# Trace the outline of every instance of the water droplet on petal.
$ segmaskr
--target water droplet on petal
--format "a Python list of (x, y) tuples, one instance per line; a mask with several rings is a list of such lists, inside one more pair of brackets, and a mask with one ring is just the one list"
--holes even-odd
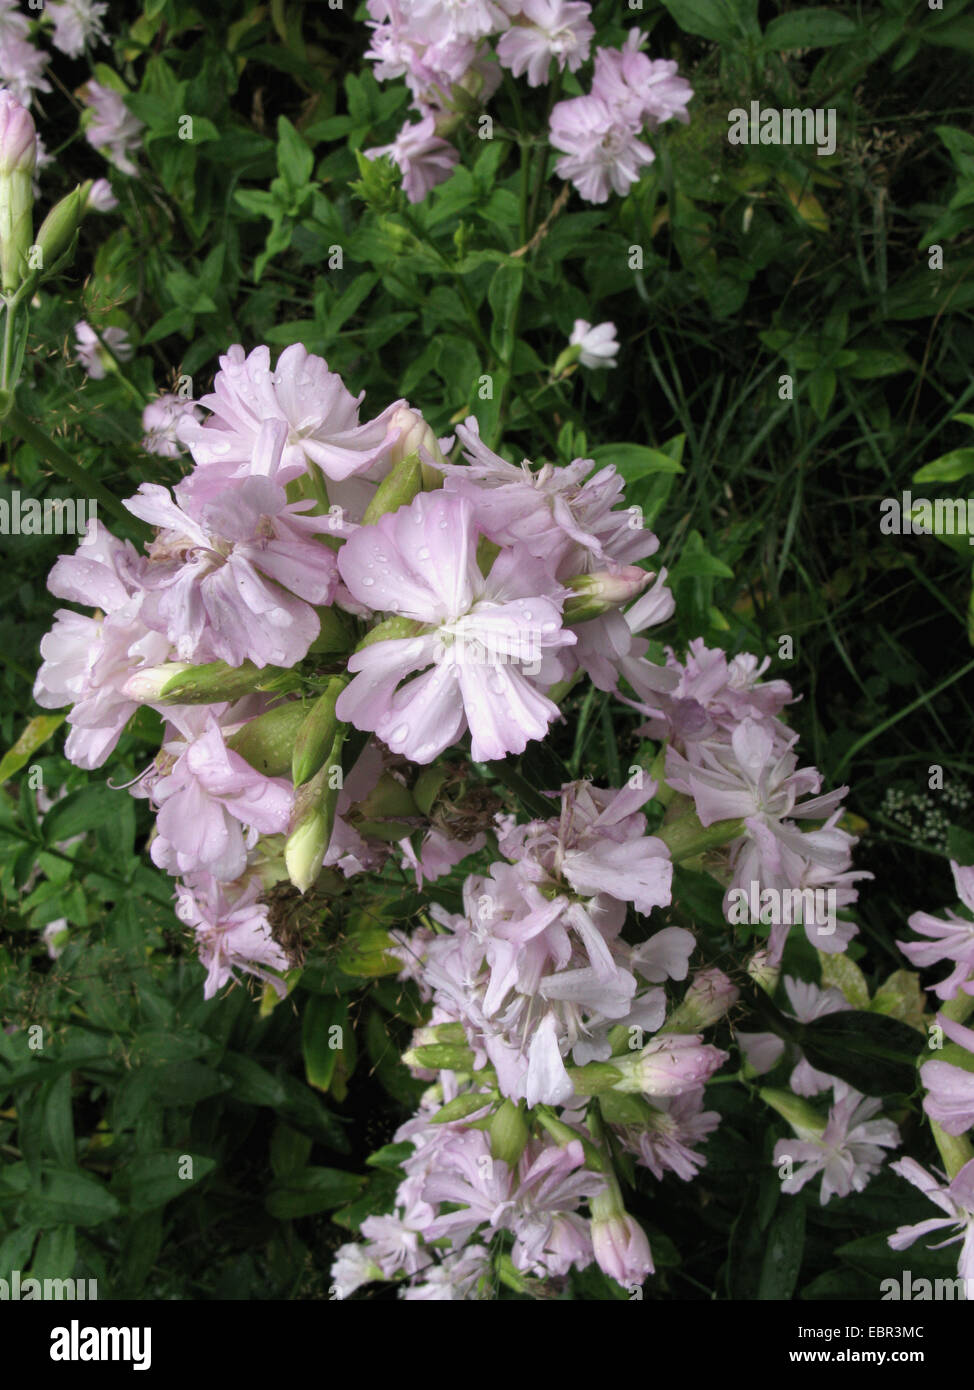
[(368, 587), (373, 585), (375, 581), (372, 577), (368, 576), (364, 576), (361, 581), (363, 585)]
[(390, 743), (401, 741), (408, 737), (409, 733), (409, 725), (404, 723), (398, 726), (394, 729), (389, 737), (388, 742)]
[(430, 553), (428, 547), (422, 546), (417, 553), (419, 559), (425, 561), (429, 559)]

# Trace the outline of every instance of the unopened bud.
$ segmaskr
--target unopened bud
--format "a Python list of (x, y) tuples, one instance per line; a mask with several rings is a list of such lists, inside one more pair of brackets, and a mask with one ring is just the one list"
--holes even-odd
[(744, 833), (743, 819), (721, 820), (704, 827), (695, 813), (691, 811), (671, 821), (666, 822), (656, 830), (655, 834), (667, 847), (674, 863), (694, 858), (710, 850), (723, 846)]
[(232, 667), (221, 661), (196, 666), (184, 663), (169, 663), (136, 671), (125, 683), (122, 690), (129, 698), (141, 703), (188, 704), (209, 704), (235, 700), (259, 690), (271, 688), (276, 680), (288, 675), (282, 668), (258, 667), (246, 660), (240, 667)]
[(519, 1104), (506, 1098), (491, 1118), (489, 1130), (491, 1154), (497, 1160), (505, 1162), (513, 1170), (525, 1149), (529, 1136), (529, 1131)]
[(561, 376), (579, 361), (582, 349), (579, 343), (569, 345), (564, 349), (557, 359), (551, 371), (551, 379), (554, 380)]
[(327, 761), (313, 778), (297, 790), (291, 828), (285, 847), (285, 861), (292, 884), (304, 893), (318, 878), (330, 842), (340, 788), (331, 774), (334, 766), (339, 766), (345, 729), (343, 725), (336, 733)]
[(727, 1053), (704, 1043), (699, 1035), (675, 1034), (656, 1038), (639, 1053), (614, 1057), (611, 1064), (620, 1074), (620, 1079), (613, 1088), (621, 1092), (642, 1093), (654, 1096), (672, 1096), (704, 1084), (726, 1059)]
[(408, 407), (400, 407), (393, 414), (391, 424), (400, 430), (399, 438), (392, 447), (389, 457), (393, 467), (414, 453), (419, 456), (421, 462), (442, 464), (446, 462), (441, 450), (436, 436), (422, 415)]
[(226, 739), (228, 748), (241, 756), (256, 770), (270, 777), (280, 777), (290, 773), (295, 742), (308, 715), (308, 707), (304, 701), (296, 700), (281, 704), (250, 720)]
[(759, 1090), (760, 1097), (789, 1123), (799, 1139), (809, 1141), (819, 1138), (825, 1131), (826, 1121), (808, 1102), (789, 1091), (766, 1088)]
[(435, 1070), (449, 1070), (463, 1072), (471, 1072), (473, 1065), (473, 1053), (469, 1048), (450, 1044), (432, 1044), (411, 1048), (403, 1054), (402, 1061), (408, 1067)]
[(661, 1031), (665, 1033), (695, 1033), (719, 1021), (729, 1010), (739, 997), (739, 991), (721, 970), (713, 968), (697, 972), (683, 1000), (670, 1017)]
[(85, 209), (82, 190), (80, 185), (55, 205), (46, 216), (37, 234), (36, 245), (41, 249), (41, 267), (49, 269), (69, 247), (81, 222)]
[(314, 702), (297, 732), (291, 754), (291, 772), (294, 786), (299, 787), (312, 778), (322, 767), (334, 740), (338, 723), (335, 712), (335, 705), (339, 695), (348, 683), (347, 678), (335, 676), (331, 679), (322, 695)]
[(746, 969), (748, 974), (755, 983), (770, 996), (774, 995), (780, 975), (780, 963), (776, 965), (771, 963), (769, 952), (766, 948), (759, 948), (752, 956), (747, 963)]
[[(599, 599), (608, 607), (617, 607), (642, 593), (653, 576), (649, 571), (639, 569), (638, 564), (618, 564), (610, 570), (592, 570), (592, 574), (579, 574), (567, 581), (568, 588), (573, 589), (580, 599)], [(568, 599), (568, 603), (575, 603), (576, 599)]]
[(37, 149), (35, 127), (30, 114), (8, 90), (0, 90), (0, 287), (6, 293), (16, 290), (23, 279), (32, 238), (33, 189), (32, 181)]
[(595, 1194), (590, 1200), (591, 1221), (590, 1231), (595, 1258), (602, 1272), (623, 1285), (640, 1284), (655, 1270), (647, 1236), (637, 1221), (619, 1207), (610, 1185), (603, 1193)]
[(418, 453), (413, 452), (399, 461), (378, 487), (364, 514), (363, 525), (374, 525), (382, 515), (396, 511), (412, 502), (423, 487), (422, 462)]

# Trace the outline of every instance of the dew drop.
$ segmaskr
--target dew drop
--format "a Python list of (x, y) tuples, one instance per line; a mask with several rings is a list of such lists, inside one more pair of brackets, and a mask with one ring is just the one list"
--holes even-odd
[(408, 724), (401, 724), (394, 729), (391, 734), (388, 741), (391, 742), (404, 740), (409, 734), (409, 728)]
[(364, 586), (368, 587), (373, 585), (375, 581), (371, 576), (364, 576), (361, 581)]
[(428, 547), (422, 546), (417, 553), (419, 559), (425, 561), (429, 559), (430, 553)]

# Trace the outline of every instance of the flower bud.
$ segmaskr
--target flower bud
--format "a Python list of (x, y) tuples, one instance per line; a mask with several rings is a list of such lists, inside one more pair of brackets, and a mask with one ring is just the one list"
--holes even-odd
[(771, 962), (768, 950), (762, 947), (755, 951), (747, 963), (746, 969), (749, 976), (768, 996), (773, 996), (777, 987), (780, 974), (780, 964), (774, 966)]
[(505, 1162), (513, 1170), (526, 1146), (529, 1136), (528, 1128), (519, 1105), (508, 1098), (500, 1106), (491, 1118), (489, 1131), (491, 1154), (494, 1159)]
[(313, 778), (297, 790), (291, 828), (285, 847), (285, 861), (291, 882), (302, 894), (315, 883), (323, 866), (323, 860), (330, 842), (340, 787), (332, 785), (332, 769), (336, 764), (340, 766), (340, 755), (345, 731), (343, 726), (336, 735), (327, 761)]
[(413, 452), (399, 461), (378, 487), (364, 514), (363, 525), (373, 525), (382, 515), (396, 511), (412, 502), (423, 487), (422, 464), (418, 453)]
[(0, 90), (0, 288), (6, 293), (16, 290), (24, 277), (28, 252), (32, 242), (33, 187), (32, 181), (37, 149), (35, 128), (30, 114), (9, 91)]
[(390, 453), (390, 461), (394, 466), (414, 453), (419, 455), (422, 462), (425, 458), (435, 463), (446, 463), (436, 436), (422, 415), (408, 407), (400, 407), (393, 414), (391, 424), (400, 430), (400, 434)]
[(640, 1284), (655, 1271), (648, 1239), (640, 1224), (622, 1208), (615, 1185), (611, 1183), (604, 1192), (597, 1194), (590, 1199), (591, 1218), (591, 1237), (596, 1261), (603, 1273), (623, 1285)]
[(825, 1131), (826, 1121), (808, 1102), (789, 1091), (764, 1088), (759, 1092), (761, 1098), (788, 1122), (799, 1139), (807, 1141), (818, 1139)]
[(412, 1068), (468, 1072), (472, 1070), (474, 1057), (472, 1052), (469, 1048), (454, 1044), (431, 1044), (420, 1046), (413, 1046), (402, 1055), (402, 1061), (408, 1067)]
[(295, 741), (307, 718), (308, 708), (304, 701), (296, 700), (281, 704), (250, 720), (226, 739), (227, 746), (242, 757), (256, 770), (270, 777), (281, 777), (290, 772)]
[(334, 741), (338, 723), (335, 713), (335, 706), (338, 696), (348, 683), (346, 677), (333, 677), (320, 697), (314, 703), (301, 724), (294, 740), (291, 758), (291, 771), (293, 784), (297, 788), (309, 780), (319, 771)]
[(613, 1089), (623, 1092), (643, 1093), (655, 1096), (674, 1096), (705, 1083), (727, 1058), (726, 1053), (705, 1043), (698, 1035), (676, 1034), (656, 1038), (639, 1053), (614, 1057), (611, 1064), (621, 1075)]
[(5, 177), (15, 172), (30, 174), (34, 172), (37, 149), (36, 130), (29, 112), (8, 90), (0, 90), (0, 177)]
[(729, 1010), (739, 997), (739, 991), (721, 970), (713, 968), (697, 972), (683, 1000), (667, 1021), (662, 1031), (666, 1033), (695, 1033), (719, 1021)]
[(568, 587), (572, 589), (576, 596), (568, 599), (564, 606), (564, 622), (575, 623), (592, 619), (628, 602), (642, 592), (653, 576), (636, 566), (619, 566), (612, 569), (578, 575), (566, 581)]
[(220, 661), (197, 666), (185, 663), (169, 663), (136, 671), (125, 683), (122, 690), (129, 698), (141, 703), (190, 704), (210, 704), (239, 699), (258, 690), (270, 688), (276, 679), (287, 674), (280, 668), (267, 667), (259, 668), (247, 660), (237, 668)]
[(744, 823), (742, 819), (721, 820), (704, 827), (694, 811), (690, 811), (656, 829), (655, 836), (666, 844), (674, 864), (694, 858), (710, 850), (723, 846), (744, 833)]
[(55, 205), (46, 216), (37, 234), (35, 245), (41, 250), (41, 269), (49, 269), (69, 247), (81, 222), (85, 211), (82, 189), (80, 185)]
[(352, 813), (354, 826), (360, 834), (390, 843), (395, 843), (410, 835), (423, 822), (418, 808), (409, 790), (390, 773), (386, 772), (381, 775), (376, 785), (363, 800), (356, 802)]
[(582, 349), (580, 343), (571, 344), (564, 349), (557, 359), (551, 371), (550, 378), (554, 380), (561, 376), (577, 363), (581, 356)]

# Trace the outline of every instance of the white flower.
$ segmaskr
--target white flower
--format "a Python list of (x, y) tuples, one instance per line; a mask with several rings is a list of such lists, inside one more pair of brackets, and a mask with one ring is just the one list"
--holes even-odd
[(581, 346), (580, 361), (582, 365), (591, 369), (611, 368), (616, 366), (616, 356), (619, 350), (619, 344), (616, 338), (616, 329), (614, 323), (606, 322), (593, 326), (585, 320), (575, 320), (574, 327), (569, 341), (571, 345)]

